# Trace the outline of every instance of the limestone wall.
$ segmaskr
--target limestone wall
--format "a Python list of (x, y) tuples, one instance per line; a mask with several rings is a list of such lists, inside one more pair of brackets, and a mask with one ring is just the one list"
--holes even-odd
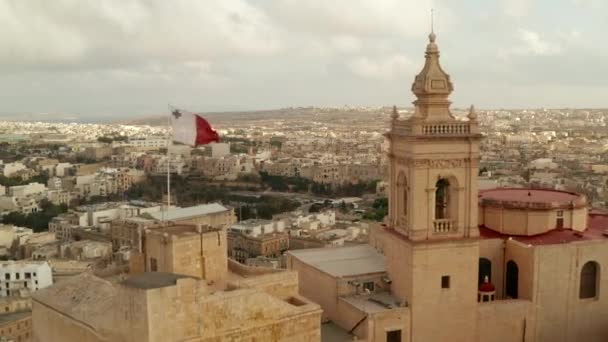
[(390, 233), (386, 232), (378, 241), (384, 240), (383, 245), (384, 253), (386, 258), (387, 272), (392, 282), (390, 287), (393, 294), (403, 303), (411, 301), (413, 292), (413, 276), (411, 272), (413, 268), (413, 245), (407, 242), (402, 238)]
[(61, 342), (68, 341), (91, 342), (127, 342), (119, 337), (112, 338), (108, 337), (104, 338), (91, 328), (54, 310), (34, 301), (33, 306), (32, 320), (36, 323), (33, 326), (33, 342)]
[(193, 340), (191, 341), (206, 342), (229, 342), (252, 341), (301, 342), (321, 342), (319, 314), (308, 314), (304, 316), (296, 318), (282, 320), (265, 326), (251, 327), (245, 327), (241, 330), (228, 333), (222, 336), (209, 337)]
[(297, 271), (299, 280), (299, 294), (320, 305), (323, 309), (322, 319), (327, 320), (338, 316), (338, 311), (336, 307), (338, 297), (335, 279), (329, 275), (322, 272), (306, 264), (301, 262), (296, 258), (288, 254), (287, 267), (291, 270)]
[(150, 337), (149, 342), (179, 341), (184, 339), (197, 337), (201, 334), (200, 325), (200, 316), (205, 313), (199, 312), (199, 306), (198, 301), (204, 292), (204, 289), (199, 287), (200, 282), (190, 278), (178, 279), (176, 286), (164, 287), (146, 291), (147, 313), (149, 323), (148, 328)]
[(198, 248), (198, 250), (202, 249), (203, 278), (208, 281), (212, 281), (216, 283), (223, 283), (226, 278), (228, 267), (227, 262), (228, 258), (227, 253), (227, 238), (226, 229), (202, 234), (202, 246)]
[(156, 259), (157, 267), (157, 271), (169, 272), (173, 272), (173, 258), (172, 249), (166, 247), (170, 237), (168, 234), (165, 236), (156, 233), (154, 234), (146, 234), (145, 258), (146, 264), (146, 269), (148, 272), (152, 271), (151, 266), (152, 262), (152, 258)]
[[(342, 299), (336, 297), (336, 306), (335, 310), (337, 314), (332, 317), (332, 321), (347, 331), (350, 331), (359, 338), (368, 342), (368, 328), (370, 317), (365, 313)], [(358, 322), (364, 318), (362, 322), (356, 329), (352, 330)]]
[(205, 232), (201, 234), (193, 232), (186, 234), (165, 234), (154, 232), (146, 235), (146, 260), (148, 269), (150, 272), (151, 259), (155, 258), (158, 266), (157, 271), (188, 275), (204, 279), (208, 282), (219, 283), (225, 282), (228, 267), (227, 260), (227, 239), (225, 230), (219, 230), (217, 231)]
[(320, 341), (320, 317), (321, 311), (318, 305), (301, 300), (283, 300), (253, 289), (242, 289), (226, 292), (221, 292), (208, 296), (199, 299), (199, 319), (201, 330), (201, 341)]
[(368, 331), (368, 340), (373, 341), (382, 342), (386, 341), (387, 336), (386, 335), (388, 331), (401, 330), (401, 342), (410, 342), (410, 321), (409, 310), (406, 308), (395, 308), (390, 310), (372, 314), (369, 320), (367, 329)]
[(513, 261), (517, 264), (518, 270), (518, 299), (525, 299), (534, 301), (536, 269), (537, 260), (535, 258), (535, 253), (536, 249), (532, 246), (526, 245), (515, 240), (507, 240), (505, 253), (504, 264), (503, 263), (505, 278), (503, 281), (502, 287), (506, 289), (506, 268), (509, 261)]
[(533, 327), (532, 311), (533, 305), (530, 301), (524, 300), (499, 300), (493, 302), (479, 303), (478, 308), (478, 314), (479, 342), (510, 342), (533, 341), (531, 331)]
[[(564, 245), (537, 246), (536, 277), (534, 298), (537, 310), (536, 333), (534, 341), (541, 342), (549, 342), (586, 341), (593, 342), (608, 341), (608, 281), (605, 280), (608, 267), (608, 247), (605, 240), (571, 243)], [(582, 266), (589, 261), (596, 261), (600, 266), (597, 298), (579, 299), (580, 277)]]
[(276, 272), (230, 282), (232, 288), (256, 288), (278, 298), (283, 299), (298, 295), (298, 273), (295, 271), (285, 271), (281, 272)]
[[(412, 297), (408, 299), (410, 306), (412, 331), (411, 336), (412, 341), (456, 342), (460, 341), (466, 342), (475, 340), (477, 329), (477, 291), (479, 246), (476, 240), (463, 241), (444, 243), (429, 243), (414, 245), (412, 262), (413, 268), (401, 272), (412, 272)], [(442, 276), (449, 276), (449, 288), (442, 288)]]
[(564, 228), (569, 228), (581, 231), (587, 228), (587, 207), (568, 209), (530, 210), (503, 208), (491, 206), (479, 207), (479, 223), (495, 231), (509, 235), (536, 235), (544, 233), (557, 227), (558, 212), (561, 212)]

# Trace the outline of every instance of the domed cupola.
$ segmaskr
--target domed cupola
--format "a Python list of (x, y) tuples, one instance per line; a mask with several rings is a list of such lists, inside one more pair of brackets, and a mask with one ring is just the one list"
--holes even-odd
[(416, 76), (411, 90), (418, 97), (414, 103), (419, 109), (420, 116), (428, 121), (437, 121), (454, 120), (453, 116), (450, 114), (449, 107), (451, 103), (448, 98), (454, 88), (449, 76), (441, 67), (439, 61), (439, 49), (436, 43), (436, 36), (433, 31), (429, 36), (429, 42), (426, 47), (425, 60), (424, 66), (420, 73)]

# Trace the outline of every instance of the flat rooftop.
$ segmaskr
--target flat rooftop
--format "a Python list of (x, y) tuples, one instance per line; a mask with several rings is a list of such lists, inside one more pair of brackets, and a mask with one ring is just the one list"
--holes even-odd
[(506, 204), (513, 204), (517, 203), (521, 205), (529, 206), (552, 207), (558, 207), (569, 206), (573, 204), (586, 204), (586, 197), (578, 193), (546, 189), (512, 188), (498, 188), (495, 189), (480, 191), (478, 196), (481, 204), (490, 205), (494, 203), (503, 205)]
[(196, 279), (189, 276), (170, 273), (160, 272), (147, 272), (137, 275), (133, 276), (123, 281), (121, 284), (125, 286), (130, 287), (141, 289), (153, 289), (172, 286), (176, 285), (178, 279), (189, 278)]
[(366, 313), (371, 314), (385, 311), (400, 307), (402, 303), (388, 291), (383, 291), (367, 295), (353, 295), (339, 298), (343, 300), (361, 311)]
[(316, 268), (323, 272), (336, 277), (343, 277), (386, 272), (386, 266), (385, 257), (368, 244), (334, 248), (321, 248), (297, 250), (287, 252), (299, 260)]
[(213, 203), (209, 204), (205, 204), (186, 208), (180, 208), (170, 209), (166, 211), (162, 212), (154, 212), (149, 214), (155, 219), (158, 220), (167, 220), (167, 221), (188, 219), (191, 218), (219, 213), (222, 212), (228, 211), (227, 208), (217, 203)]
[(505, 239), (510, 238), (525, 244), (536, 245), (548, 245), (575, 242), (597, 240), (608, 240), (608, 214), (604, 213), (590, 213), (588, 216), (588, 225), (586, 230), (581, 232), (570, 229), (554, 229), (542, 234), (530, 236), (519, 236), (503, 234), (482, 226), (479, 228), (481, 237), (486, 239), (497, 238)]
[(346, 330), (340, 327), (333, 322), (321, 323), (321, 342), (353, 342), (353, 336)]

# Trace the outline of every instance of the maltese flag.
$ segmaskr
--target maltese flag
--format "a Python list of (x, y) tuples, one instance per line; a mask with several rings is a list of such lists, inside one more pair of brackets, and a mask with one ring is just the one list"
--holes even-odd
[(173, 141), (196, 147), (197, 146), (220, 141), (218, 133), (212, 128), (208, 121), (198, 115), (174, 109), (171, 113), (170, 117), (170, 121), (173, 132)]

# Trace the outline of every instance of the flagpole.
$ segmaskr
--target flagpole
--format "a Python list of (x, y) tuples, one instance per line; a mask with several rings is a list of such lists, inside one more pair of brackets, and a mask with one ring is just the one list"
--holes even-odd
[(171, 143), (171, 131), (170, 133), (171, 125), (170, 117), (171, 113), (171, 107), (169, 104), (169, 113), (167, 116), (167, 170), (167, 208), (166, 210), (168, 211), (170, 206), (171, 200), (170, 202), (171, 197), (170, 190), (170, 154), (169, 147)]

